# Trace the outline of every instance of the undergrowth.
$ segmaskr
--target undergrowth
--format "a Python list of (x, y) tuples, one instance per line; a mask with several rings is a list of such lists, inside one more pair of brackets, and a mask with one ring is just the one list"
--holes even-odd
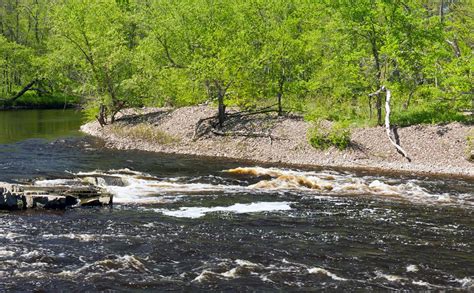
[[(391, 111), (390, 121), (392, 125), (396, 125), (400, 127), (404, 127), (421, 124), (441, 124), (445, 123), (458, 122), (466, 124), (474, 124), (474, 115), (464, 115), (458, 106), (451, 106), (444, 104), (426, 104), (412, 105), (407, 109), (403, 109), (399, 104), (393, 103)], [(368, 110), (363, 107), (355, 107), (347, 104), (343, 106), (333, 105), (322, 105), (318, 104), (309, 106), (305, 114), (305, 121), (327, 120), (342, 123), (349, 121), (352, 126), (359, 127), (371, 127), (377, 125), (377, 121), (376, 108), (372, 109), (372, 115), (370, 115)], [(385, 113), (385, 106), (382, 104), (382, 121), (384, 121)]]
[(142, 140), (155, 143), (162, 144), (168, 144), (173, 143), (178, 141), (178, 139), (172, 136), (150, 124), (141, 123), (136, 125), (125, 126), (118, 124), (114, 124), (109, 127), (110, 131), (114, 134), (118, 136), (125, 137), (138, 140)]
[(467, 140), (466, 157), (468, 161), (473, 162), (474, 162), (474, 129), (471, 129), (468, 134), (466, 140)]
[(346, 149), (350, 144), (351, 136), (351, 132), (349, 127), (347, 123), (341, 122), (337, 122), (333, 123), (330, 127), (323, 127), (321, 121), (316, 121), (313, 127), (309, 130), (308, 134), (308, 138), (309, 142), (314, 148), (323, 150), (327, 149), (332, 146), (340, 150)]
[(446, 108), (440, 108), (435, 106), (433, 107), (419, 108), (415, 108), (407, 110), (393, 112), (391, 116), (391, 123), (402, 127), (419, 124), (435, 124), (455, 122), (469, 123), (473, 121), (472, 117), (464, 115), (454, 110), (446, 110)]

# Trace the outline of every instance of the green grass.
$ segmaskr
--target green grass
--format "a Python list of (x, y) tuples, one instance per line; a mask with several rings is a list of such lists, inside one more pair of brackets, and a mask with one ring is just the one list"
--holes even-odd
[(473, 121), (472, 117), (464, 115), (454, 110), (446, 110), (445, 106), (444, 108), (433, 107), (427, 108), (414, 108), (410, 110), (393, 112), (391, 116), (391, 123), (402, 127), (419, 124), (435, 124), (455, 122), (468, 123), (472, 123)]
[(142, 123), (135, 125), (128, 125), (114, 124), (109, 127), (110, 131), (114, 134), (121, 137), (125, 137), (133, 139), (156, 143), (161, 144), (168, 144), (173, 143), (179, 140), (163, 131), (158, 129), (154, 126), (149, 124)]
[[(460, 106), (455, 107), (444, 104), (423, 104), (421, 105), (412, 105), (409, 109), (405, 110), (392, 105), (390, 121), (392, 125), (403, 127), (420, 124), (438, 124), (456, 122), (467, 124), (474, 124), (474, 117), (471, 115), (465, 115), (461, 112), (457, 110)], [(368, 127), (377, 125), (376, 109), (373, 109), (372, 117), (370, 120), (368, 109), (363, 108), (351, 109), (351, 105), (346, 105), (342, 109), (338, 106), (329, 107), (325, 105), (312, 106), (305, 114), (305, 121), (327, 120), (339, 123), (348, 123), (355, 127)], [(383, 104), (382, 111), (382, 122), (384, 122), (385, 114), (385, 107)], [(465, 104), (463, 108), (470, 108)]]

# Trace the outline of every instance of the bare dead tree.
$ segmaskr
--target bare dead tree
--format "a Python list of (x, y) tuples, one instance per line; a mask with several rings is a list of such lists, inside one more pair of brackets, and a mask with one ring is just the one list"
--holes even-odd
[(391, 91), (384, 86), (383, 85), (380, 89), (373, 93), (368, 96), (373, 96), (377, 95), (378, 97), (381, 93), (385, 92), (386, 94), (385, 105), (385, 130), (391, 144), (396, 148), (398, 152), (404, 156), (409, 161), (411, 161), (406, 151), (396, 142), (395, 135), (390, 125), (390, 115), (391, 111), (390, 107), (391, 95)]

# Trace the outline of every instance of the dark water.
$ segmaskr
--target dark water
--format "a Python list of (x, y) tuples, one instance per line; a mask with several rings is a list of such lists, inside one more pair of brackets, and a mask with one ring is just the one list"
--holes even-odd
[[(43, 125), (50, 130), (43, 133), (48, 140), (35, 138), (40, 131), (33, 127), (31, 134), (22, 131), (16, 136), (16, 129), (22, 129), (22, 119), (9, 126), (3, 123), (12, 112), (0, 112), (0, 138), (10, 133), (0, 146), (0, 181), (68, 178), (73, 173), (99, 170), (106, 171), (126, 168), (151, 175), (155, 179), (143, 181), (139, 176), (124, 176), (127, 186), (107, 186), (116, 196), (116, 204), (111, 208), (83, 208), (64, 211), (34, 211), (0, 214), (0, 291), (31, 291), (35, 290), (76, 292), (110, 290), (139, 292), (164, 290), (223, 291), (326, 290), (330, 291), (406, 289), (413, 290), (473, 290), (474, 264), (473, 241), (474, 182), (470, 181), (411, 177), (390, 177), (340, 171), (314, 170), (291, 170), (266, 167), (247, 170), (258, 171), (258, 175), (221, 172), (228, 169), (246, 166), (238, 162), (163, 155), (132, 151), (115, 151), (102, 149), (101, 142), (87, 137), (78, 137), (77, 128), (80, 116), (62, 116), (70, 127)], [(292, 181), (296, 176), (317, 182), (322, 186), (331, 185), (331, 189), (311, 190)], [(281, 173), (278, 178), (269, 173)]]

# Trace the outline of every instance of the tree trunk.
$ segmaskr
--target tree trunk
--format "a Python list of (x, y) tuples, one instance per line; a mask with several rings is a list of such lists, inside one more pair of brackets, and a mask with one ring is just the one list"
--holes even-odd
[(280, 92), (279, 91), (277, 95), (278, 103), (278, 116), (282, 116), (283, 114), (281, 101), (282, 99), (282, 93)]
[(218, 125), (221, 129), (226, 119), (226, 107), (224, 101), (224, 97), (225, 99), (226, 92), (231, 83), (229, 83), (226, 87), (221, 81), (217, 80), (214, 80), (214, 89), (210, 88), (209, 87), (211, 94), (214, 90), (214, 92), (217, 96), (218, 102)]
[(409, 161), (411, 161), (411, 160), (405, 150), (403, 150), (399, 144), (398, 144), (394, 138), (394, 136), (392, 133), (390, 125), (390, 114), (391, 112), (390, 107), (391, 95), (391, 91), (387, 89), (384, 87), (382, 87), (382, 90), (386, 92), (386, 96), (385, 107), (386, 111), (385, 116), (385, 124), (386, 132), (390, 142), (398, 151), (400, 153)]
[(33, 86), (37, 81), (36, 79), (35, 79), (28, 84), (21, 90), (15, 95), (11, 98), (6, 100), (9, 102), (12, 102), (19, 98), (32, 88)]
[(96, 118), (98, 121), (101, 127), (105, 127), (103, 126), (107, 125), (106, 118), (107, 120), (106, 115), (105, 107), (102, 103), (99, 108), (99, 112)]
[[(376, 74), (376, 84), (377, 88), (381, 88), (381, 68), (379, 54), (377, 46), (375, 29), (373, 26), (372, 31), (372, 35), (370, 40), (372, 48), (372, 52), (375, 64)], [(380, 95), (376, 95), (376, 102), (377, 118), (377, 122), (379, 126), (382, 126), (382, 98)]]
[(224, 103), (224, 96), (220, 90), (219, 89), (218, 96), (218, 115), (219, 127), (222, 128), (225, 121), (225, 111), (226, 107)]
[(444, 0), (441, 0), (440, 3), (439, 12), (440, 22), (444, 22)]
[(382, 106), (381, 108), (382, 102), (382, 98), (380, 94), (378, 96), (377, 94), (376, 100), (377, 118), (377, 122), (379, 126), (382, 126)]
[(278, 107), (278, 116), (282, 116), (283, 115), (282, 104), (283, 87), (284, 85), (284, 77), (282, 77), (279, 81), (279, 87), (277, 95)]

